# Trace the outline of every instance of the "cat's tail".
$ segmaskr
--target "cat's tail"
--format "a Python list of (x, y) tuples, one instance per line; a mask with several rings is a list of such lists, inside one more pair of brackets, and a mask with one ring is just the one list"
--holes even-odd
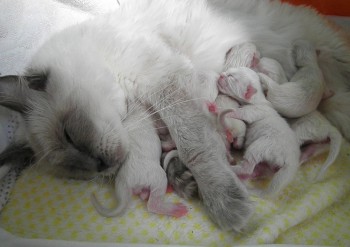
[(334, 162), (338, 155), (339, 154), (342, 143), (342, 136), (338, 130), (335, 127), (331, 126), (330, 125), (329, 136), (330, 142), (329, 153), (327, 158), (319, 172), (316, 178), (316, 181), (318, 181), (322, 179), (325, 173), (329, 167)]
[(124, 212), (128, 205), (131, 199), (132, 192), (130, 190), (127, 186), (125, 182), (120, 181), (119, 183), (116, 183), (116, 195), (118, 203), (117, 207), (111, 208), (105, 208), (98, 200), (94, 192), (91, 195), (91, 202), (95, 208), (98, 213), (105, 217), (112, 217), (120, 215)]

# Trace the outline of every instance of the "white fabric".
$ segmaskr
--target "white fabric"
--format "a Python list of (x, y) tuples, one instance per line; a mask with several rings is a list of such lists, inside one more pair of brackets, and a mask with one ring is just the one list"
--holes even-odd
[(0, 75), (18, 74), (23, 72), (30, 58), (37, 48), (49, 37), (54, 33), (70, 25), (78, 23), (95, 15), (107, 12), (113, 10), (118, 7), (118, 0), (0, 0)]

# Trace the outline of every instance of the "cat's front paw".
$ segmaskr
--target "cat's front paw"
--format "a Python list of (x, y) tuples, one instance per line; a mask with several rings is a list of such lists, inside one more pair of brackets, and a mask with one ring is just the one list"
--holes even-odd
[(205, 207), (210, 217), (221, 229), (229, 231), (233, 230), (239, 233), (245, 225), (253, 212), (253, 207), (246, 190), (236, 176), (231, 172), (228, 173), (219, 175), (221, 176), (213, 179), (212, 179), (205, 184), (199, 184), (199, 193)]

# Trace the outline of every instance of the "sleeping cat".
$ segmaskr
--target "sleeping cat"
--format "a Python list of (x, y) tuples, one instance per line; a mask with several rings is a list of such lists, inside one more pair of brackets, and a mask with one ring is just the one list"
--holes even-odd
[[(350, 122), (349, 102), (350, 52), (340, 34), (329, 28), (323, 19), (310, 10), (283, 5), (277, 2), (250, 0), (229, 1), (211, 0), (209, 5), (205, 0), (192, 1), (188, 0), (131, 0), (126, 2), (116, 11), (68, 28), (55, 35), (40, 48), (28, 66), (27, 74), (19, 80), (15, 77), (1, 78), (0, 104), (22, 112), (26, 120), (29, 142), (42, 166), (59, 175), (77, 178), (87, 178), (115, 173), (129, 153), (128, 134), (122, 122), (132, 107), (127, 104), (129, 98), (151, 105), (154, 111), (158, 113), (168, 127), (171, 136), (177, 147), (181, 162), (176, 165), (186, 164), (197, 183), (199, 194), (209, 215), (223, 230), (240, 230), (246, 223), (252, 211), (247, 192), (236, 176), (231, 172), (225, 156), (225, 148), (219, 136), (210, 126), (207, 117), (196, 103), (196, 99), (214, 100), (217, 95), (216, 80), (223, 67), (226, 52), (235, 45), (247, 42), (256, 43), (262, 56), (274, 58), (281, 63), (289, 78), (296, 70), (290, 55), (292, 42), (297, 39), (307, 39), (321, 52), (319, 62), (328, 86), (337, 94), (322, 103), (322, 109), (331, 122), (339, 128), (346, 137), (350, 139), (350, 133), (347, 127)], [(175, 174), (170, 172), (174, 163), (169, 163), (168, 174)], [(193, 185), (193, 179), (185, 180)]]

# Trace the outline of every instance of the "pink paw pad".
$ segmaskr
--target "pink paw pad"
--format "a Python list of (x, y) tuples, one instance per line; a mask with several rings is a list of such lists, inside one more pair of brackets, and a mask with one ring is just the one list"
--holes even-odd
[(251, 178), (251, 175), (249, 174), (237, 174), (238, 178), (241, 180), (247, 180)]
[(212, 102), (206, 102), (207, 106), (209, 112), (213, 113), (217, 113), (218, 111), (216, 103)]
[(140, 198), (144, 201), (148, 200), (148, 199), (150, 195), (150, 191), (147, 189), (142, 189), (142, 190), (139, 195)]
[(173, 193), (174, 191), (173, 187), (169, 184), (167, 186), (166, 193)]
[(188, 209), (187, 208), (184, 204), (180, 203), (176, 203), (170, 213), (172, 217), (173, 216), (177, 218), (179, 218), (186, 215), (188, 213)]
[(232, 134), (230, 130), (226, 129), (228, 130), (225, 130), (226, 136), (226, 138), (229, 143), (233, 143), (234, 139)]

